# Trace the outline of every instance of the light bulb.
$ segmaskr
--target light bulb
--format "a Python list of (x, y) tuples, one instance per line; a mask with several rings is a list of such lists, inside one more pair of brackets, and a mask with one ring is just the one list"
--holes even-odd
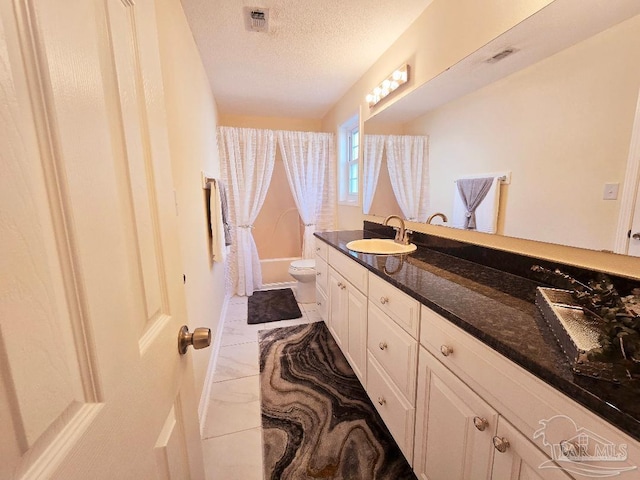
[(382, 89), (388, 91), (388, 90), (390, 86), (391, 81), (387, 79), (382, 82)]

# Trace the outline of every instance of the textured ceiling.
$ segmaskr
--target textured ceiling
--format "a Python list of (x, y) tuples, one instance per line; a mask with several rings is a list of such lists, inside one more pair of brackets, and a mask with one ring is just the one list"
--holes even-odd
[[(320, 119), (348, 90), (425, 9), (432, 0), (318, 0), (314, 1), (270, 0), (255, 3), (247, 0), (181, 0), (202, 58), (220, 113), (244, 115)], [(244, 28), (243, 7), (269, 8), (269, 33), (250, 32)]]

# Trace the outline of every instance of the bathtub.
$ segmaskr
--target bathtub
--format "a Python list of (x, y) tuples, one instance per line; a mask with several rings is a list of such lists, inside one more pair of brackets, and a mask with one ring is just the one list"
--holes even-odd
[(291, 284), (295, 284), (295, 280), (289, 275), (288, 270), (291, 262), (295, 260), (300, 260), (302, 257), (288, 257), (286, 258), (262, 259), (260, 261), (261, 266), (263, 287), (271, 287)]

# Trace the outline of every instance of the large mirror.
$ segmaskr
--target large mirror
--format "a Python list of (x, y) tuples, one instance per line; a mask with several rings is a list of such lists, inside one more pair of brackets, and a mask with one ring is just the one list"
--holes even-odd
[[(637, 108), (640, 80), (640, 1), (606, 1), (606, 7), (596, 9), (581, 2), (558, 0), (443, 73), (371, 117), (364, 123), (364, 134), (428, 136), (428, 171), (418, 173), (429, 178), (429, 213), (441, 212), (452, 220), (458, 179), (480, 176), (506, 176), (498, 185), (496, 234), (597, 250), (614, 251), (618, 226), (631, 142)], [(402, 213), (394, 196), (384, 154), (374, 195), (367, 213), (380, 216)], [(487, 60), (509, 49), (512, 53), (499, 60)], [(443, 223), (438, 217), (433, 224)]]

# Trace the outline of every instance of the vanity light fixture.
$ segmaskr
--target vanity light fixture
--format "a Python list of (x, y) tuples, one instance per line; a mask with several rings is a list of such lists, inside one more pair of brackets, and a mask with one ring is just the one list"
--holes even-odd
[(404, 64), (395, 70), (366, 96), (366, 100), (370, 108), (372, 108), (383, 99), (407, 82), (409, 77), (409, 68), (408, 64)]

